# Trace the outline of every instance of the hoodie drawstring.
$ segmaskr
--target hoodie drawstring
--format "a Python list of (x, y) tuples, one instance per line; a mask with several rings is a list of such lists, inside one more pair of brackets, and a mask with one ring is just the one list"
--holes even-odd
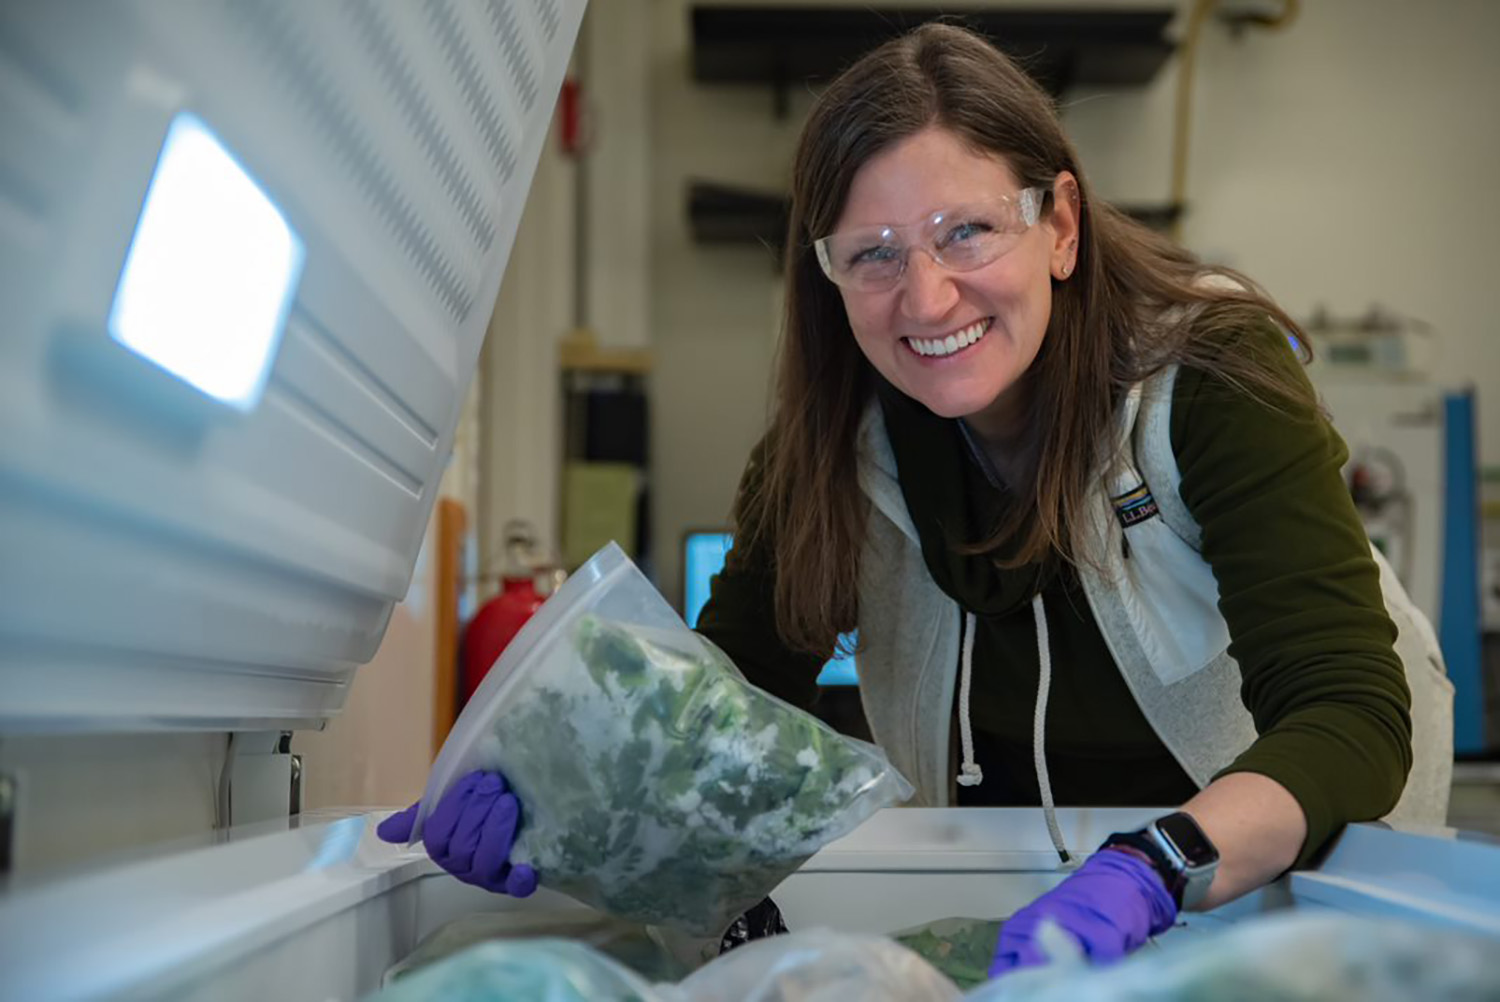
[[(1036, 626), (1039, 663), (1039, 681), (1034, 720), (1034, 760), (1042, 804), (1050, 838), (1063, 864), (1071, 864), (1073, 859), (1066, 847), (1056, 815), (1056, 810), (1045, 757), (1045, 721), (1051, 681), (1051, 661), (1048, 628), (1042, 596), (1039, 592), (1033, 598), (1032, 603)], [(983, 780), (983, 774), (974, 757), (970, 703), (972, 656), (976, 630), (976, 618), (973, 613), (966, 613), (962, 646), (959, 707), (960, 735), (963, 757), (957, 783), (966, 787), (979, 785)]]
[(964, 786), (976, 786), (983, 782), (982, 771), (975, 761), (970, 710), (971, 668), (976, 629), (976, 616), (971, 612), (965, 615), (961, 660), (960, 703), (960, 733), (963, 757), (960, 772), (956, 779), (957, 783)]
[(1039, 679), (1034, 722), (1034, 760), (1039, 789), (1046, 822), (1052, 842), (1064, 864), (1071, 863), (1071, 857), (1065, 845), (1056, 815), (1055, 806), (1045, 755), (1045, 720), (1050, 691), (1051, 673), (1050, 647), (1047, 621), (1042, 597), (1039, 591), (1032, 601), (1036, 627), (1039, 663)]

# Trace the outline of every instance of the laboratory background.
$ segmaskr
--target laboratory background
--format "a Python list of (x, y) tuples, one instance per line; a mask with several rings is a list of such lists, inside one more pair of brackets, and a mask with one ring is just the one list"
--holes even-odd
[[(684, 0), (445, 0), (405, 4), (220, 0), (202, 5), (11, 1), (0, 7), (0, 296), (7, 305), (0, 367), (0, 998), (243, 998), (270, 986), (287, 998), (363, 998), (444, 922), (488, 909), (526, 923), (411, 853), (397, 864), (380, 856), (366, 821), (430, 793), (437, 756), (508, 642), (610, 542), (691, 627), (732, 544), (730, 509), (748, 456), (767, 426), (784, 299), (780, 270), (795, 142), (819, 89), (866, 50), (928, 19), (944, 15), (986, 34), (1049, 90), (1095, 194), (1205, 259), (1252, 275), (1305, 329), (1315, 358), (1308, 372), (1351, 455), (1343, 475), (1369, 535), (1435, 631), (1454, 690), (1452, 787), (1444, 836), (1352, 829), (1323, 874), (1280, 894), (1302, 911), (1333, 907), (1500, 939), (1500, 315), (1494, 304), (1500, 228), (1499, 4), (1490, 0), (1030, 0), (987, 4)], [(1028, 871), (1051, 850), (1040, 820), (900, 821), (888, 809), (789, 880), (782, 911), (878, 933), (971, 912), (974, 875), (932, 860), (959, 851), (977, 871), (1026, 871), (1005, 893), (1020, 904), (1047, 882)], [(241, 222), (275, 273), (263, 300), (227, 306), (247, 272), (192, 271), (197, 306), (236, 330), (269, 317), (240, 383), (217, 385), (198, 355), (130, 326), (157, 285), (148, 243), (151, 199), (168, 190), (173, 142), (264, 204)], [(870, 925), (865, 864), (895, 883), (931, 867), (948, 875), (909, 918)], [(854, 654), (825, 665), (817, 714), (840, 733), (867, 739)], [(1097, 842), (1120, 818), (1079, 808), (1064, 823)], [(146, 276), (128, 298), (122, 260)]]

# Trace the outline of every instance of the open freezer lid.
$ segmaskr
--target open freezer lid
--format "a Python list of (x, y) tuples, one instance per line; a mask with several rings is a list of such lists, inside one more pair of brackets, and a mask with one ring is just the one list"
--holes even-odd
[(403, 4), (302, 4), (225, 0), (176, 6), (135, 0), (80, 12), (69, 4), (7, 4), (0, 13), (7, 110), (0, 126), (6, 165), (0, 184), (0, 300), (6, 303), (0, 364), (0, 731), (292, 728), (321, 720), (341, 708), (355, 670), (376, 653), (395, 603), (405, 596), (577, 30), (585, 0)]

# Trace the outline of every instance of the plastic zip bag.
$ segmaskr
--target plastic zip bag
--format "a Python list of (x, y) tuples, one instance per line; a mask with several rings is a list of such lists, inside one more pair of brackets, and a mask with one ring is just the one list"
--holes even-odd
[(414, 973), (373, 996), (366, 1002), (677, 1002), (669, 987), (662, 993), (623, 966), (583, 944), (557, 939), (545, 939), (510, 942), (492, 942), (475, 946)]
[(772, 937), (743, 945), (711, 962), (678, 984), (683, 1002), (926, 1002), (953, 1002), (961, 996), (954, 983), (912, 951), (886, 937), (818, 929)]
[(533, 939), (486, 943), (472, 947), (407, 975), (366, 1002), (852, 1002), (958, 1002), (961, 994), (951, 981), (916, 954), (884, 936), (839, 933), (821, 929), (778, 936), (749, 943), (717, 958), (677, 984), (651, 984), (591, 946), (563, 939)]
[(891, 934), (892, 938), (920, 956), (944, 974), (962, 990), (967, 990), (985, 982), (995, 954), (1002, 921), (964, 918), (947, 918)]
[(1307, 913), (1296, 912), (1243, 920), (1221, 931), (1186, 937), (1168, 937), (1157, 950), (1139, 952), (1105, 968), (1090, 967), (1064, 932), (1042, 945), (1054, 959), (1050, 965), (1012, 972), (965, 995), (965, 1002), (1230, 1002), (1265, 999), (1287, 1002), (1487, 1002), (1500, 998), (1500, 953), (1488, 939), (1446, 928), (1322, 911)]
[(528, 909), (520, 911), (479, 913), (460, 917), (431, 932), (412, 952), (386, 972), (385, 983), (390, 984), (477, 945), (488, 942), (510, 942), (545, 938), (564, 939), (586, 945), (652, 982), (675, 982), (694, 968), (677, 957), (655, 929), (580, 909), (542, 913)]
[(842, 736), (819, 720), (746, 683), (726, 656), (687, 626), (617, 546), (610, 544), (568, 580), (519, 633), (466, 707), (434, 765), (413, 832), (417, 839), (429, 807), (458, 777), (475, 768), (503, 771), (523, 804), (523, 822), (511, 861), (535, 866), (544, 884), (619, 917), (715, 936), (825, 844), (847, 833), (877, 810), (909, 798), (913, 789), (875, 746)]

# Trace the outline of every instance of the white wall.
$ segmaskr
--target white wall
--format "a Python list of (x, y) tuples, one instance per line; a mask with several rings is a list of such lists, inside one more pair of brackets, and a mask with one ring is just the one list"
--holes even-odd
[[(1482, 462), (1500, 464), (1500, 311), (1492, 302), (1500, 217), (1500, 186), (1492, 176), (1500, 158), (1500, 118), (1488, 107), (1500, 94), (1500, 5), (1489, 0), (1308, 0), (1294, 24), (1283, 33), (1247, 32), (1237, 39), (1217, 24), (1205, 32), (1196, 81), (1185, 242), (1203, 255), (1239, 268), (1261, 281), (1293, 315), (1307, 315), (1320, 303), (1339, 315), (1360, 314), (1373, 303), (1432, 324), (1440, 340), (1433, 376), (1440, 382), (1479, 388)], [(1070, 95), (1064, 119), (1099, 193), (1118, 201), (1162, 201), (1168, 193), (1175, 62), (1143, 93)]]
[[(1198, 66), (1186, 241), (1194, 250), (1252, 273), (1297, 316), (1322, 303), (1339, 314), (1362, 313), (1372, 302), (1428, 321), (1443, 337), (1436, 378), (1479, 386), (1483, 461), (1500, 464), (1500, 310), (1490, 304), (1500, 222), (1500, 186), (1489, 176), (1500, 162), (1500, 120), (1488, 106), (1500, 93), (1500, 4), (1489, 0), (1306, 0), (1299, 19), (1284, 33), (1247, 32), (1237, 41), (1218, 23), (1206, 30)], [(677, 598), (679, 538), (690, 526), (723, 522), (748, 449), (763, 426), (774, 332), (774, 280), (765, 253), (755, 249), (699, 247), (690, 241), (683, 192), (691, 176), (784, 191), (795, 136), (809, 99), (798, 93), (788, 120), (774, 120), (769, 88), (696, 85), (690, 78), (689, 0), (656, 0), (652, 59), (652, 342), (660, 361), (653, 386), (657, 561), (666, 595)], [(1112, 94), (1068, 94), (1063, 119), (1101, 196), (1121, 201), (1163, 201), (1168, 193), (1175, 71), (1172, 61), (1149, 87)]]
[(651, 342), (649, 299), (651, 258), (649, 254), (651, 141), (650, 123), (653, 111), (649, 90), (652, 0), (593, 0), (585, 18), (580, 46), (584, 107), (586, 244), (583, 323), (592, 328), (601, 346), (639, 348)]
[(753, 247), (696, 245), (691, 239), (686, 204), (687, 183), (696, 178), (777, 192), (787, 189), (795, 138), (811, 98), (796, 93), (788, 118), (776, 120), (770, 88), (698, 85), (691, 80), (689, 5), (685, 0), (660, 0), (655, 4), (650, 92), (652, 97), (651, 282), (652, 345), (656, 361), (652, 382), (652, 448), (655, 558), (661, 590), (674, 602), (680, 599), (680, 546), (685, 530), (726, 524), (738, 476), (765, 423), (777, 314), (777, 279), (769, 250)]
[(559, 153), (555, 126), (542, 153), (481, 357), (481, 479), (477, 515), (481, 569), (487, 574), (496, 573), (503, 558), (501, 529), (506, 520), (519, 517), (532, 523), (544, 544), (555, 551), (558, 535), (561, 406), (557, 343), (569, 330), (573, 321), (574, 231), (574, 166)]

